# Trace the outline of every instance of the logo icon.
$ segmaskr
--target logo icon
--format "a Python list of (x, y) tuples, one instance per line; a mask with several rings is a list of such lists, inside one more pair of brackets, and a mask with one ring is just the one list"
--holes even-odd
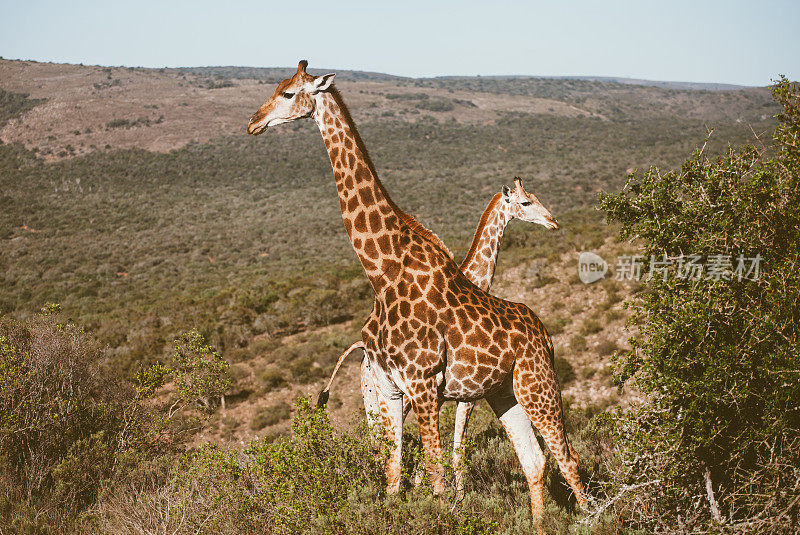
[(579, 278), (583, 283), (588, 284), (595, 282), (602, 279), (608, 271), (608, 264), (598, 255), (591, 252), (583, 252), (579, 254), (578, 265), (578, 272)]

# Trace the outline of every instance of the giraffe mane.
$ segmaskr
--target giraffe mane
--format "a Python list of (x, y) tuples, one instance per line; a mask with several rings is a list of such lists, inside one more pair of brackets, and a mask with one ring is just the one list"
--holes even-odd
[(445, 252), (449, 258), (453, 259), (453, 255), (447, 247), (437, 235), (420, 223), (412, 216), (396, 205), (378, 178), (374, 165), (347, 106), (337, 88), (332, 85), (328, 91), (333, 97), (340, 109), (348, 125), (351, 129), (357, 145), (370, 171), (375, 179), (376, 183), (392, 208), (404, 224), (414, 233), (426, 239)]
[(482, 214), (479, 222), (474, 234), (470, 248), (460, 266), (462, 271), (472, 262), (477, 251), (478, 244), (489, 217), (492, 212), (499, 201), (501, 197), (501, 193), (496, 193), (490, 201)]
[(398, 210), (398, 214), (401, 219), (413, 232), (430, 241), (445, 252), (449, 258), (453, 259), (453, 255), (440, 238), (432, 231), (420, 223), (411, 215), (399, 209)]

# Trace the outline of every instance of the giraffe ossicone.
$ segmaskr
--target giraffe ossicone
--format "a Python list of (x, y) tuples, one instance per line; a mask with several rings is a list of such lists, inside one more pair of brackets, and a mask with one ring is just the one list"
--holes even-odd
[(581, 506), (586, 500), (578, 472), (578, 457), (566, 439), (559, 386), (553, 366), (553, 345), (542, 323), (527, 306), (494, 297), (468, 280), (441, 241), (392, 202), (377, 174), (342, 98), (332, 83), (333, 75), (311, 76), (306, 71), (307, 63), (301, 62), (292, 78), (284, 80), (250, 120), (247, 132), (258, 135), (271, 126), (310, 116), (318, 125), (332, 166), (345, 229), (376, 296), (374, 313), (361, 332), (374, 385), (387, 404), (380, 416), (388, 437), (395, 443), (386, 465), (389, 492), (399, 491), (402, 432), (403, 398), (408, 395), (416, 415), (434, 494), (442, 493), (444, 480), (438, 424), (440, 404), (446, 400), (473, 402), (484, 397), (498, 416), (514, 446), (528, 482), (534, 519), (542, 519), (544, 458), (530, 424), (538, 428)]

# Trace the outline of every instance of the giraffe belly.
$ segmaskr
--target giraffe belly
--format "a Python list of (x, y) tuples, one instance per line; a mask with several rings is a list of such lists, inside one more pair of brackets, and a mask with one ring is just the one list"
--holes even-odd
[(442, 397), (448, 400), (467, 401), (472, 401), (486, 397), (501, 388), (506, 379), (510, 377), (514, 364), (514, 354), (510, 350), (494, 355), (488, 352), (477, 351), (473, 348), (462, 348), (454, 351), (448, 351), (447, 365), (444, 374), (444, 383), (442, 389)]

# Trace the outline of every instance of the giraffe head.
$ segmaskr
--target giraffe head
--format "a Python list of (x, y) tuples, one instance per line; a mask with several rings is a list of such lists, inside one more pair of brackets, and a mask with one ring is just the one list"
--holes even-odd
[(250, 119), (247, 130), (248, 134), (257, 135), (263, 133), (268, 127), (292, 121), (309, 116), (313, 113), (315, 105), (314, 95), (330, 89), (335, 74), (327, 74), (317, 77), (306, 73), (307, 61), (301, 60), (298, 65), (297, 71), (292, 77), (282, 81), (277, 87), (273, 94), (257, 111)]
[(537, 223), (548, 229), (558, 229), (559, 225), (548, 209), (544, 207), (533, 193), (528, 192), (523, 188), (522, 179), (515, 176), (515, 188), (512, 189), (504, 185), (502, 189), (502, 199), (503, 207), (512, 218), (516, 218), (528, 222)]

